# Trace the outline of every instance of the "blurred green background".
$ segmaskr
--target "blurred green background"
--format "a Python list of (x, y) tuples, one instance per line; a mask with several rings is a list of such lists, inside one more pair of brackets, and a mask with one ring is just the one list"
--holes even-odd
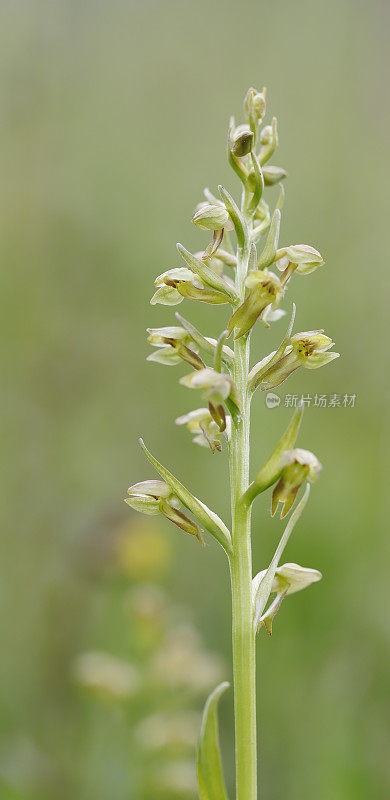
[[(268, 115), (278, 115), (280, 144), (275, 161), (289, 171), (280, 243), (308, 242), (322, 251), (327, 267), (294, 283), (298, 331), (324, 327), (343, 357), (322, 371), (293, 375), (285, 392), (357, 394), (355, 408), (307, 409), (299, 444), (315, 452), (325, 467), (285, 557), (322, 570), (324, 581), (288, 601), (276, 621), (272, 639), (258, 637), (260, 794), (268, 800), (383, 800), (389, 796), (388, 719), (389, 618), (388, 613), (388, 345), (389, 293), (388, 254), (389, 6), (385, 2), (354, 0), (248, 2), (144, 0), (140, 2), (4, 1), (0, 10), (1, 308), (3, 502), (1, 536), (0, 800), (140, 800), (128, 733), (138, 712), (87, 699), (72, 678), (72, 665), (81, 652), (99, 649), (132, 661), (139, 659), (126, 622), (126, 592), (143, 581), (143, 571), (117, 569), (115, 543), (119, 527), (136, 524), (121, 500), (129, 484), (152, 475), (137, 445), (138, 434), (203, 499), (229, 520), (226, 459), (191, 445), (189, 433), (173, 425), (173, 419), (200, 403), (177, 382), (186, 369), (146, 364), (145, 327), (169, 324), (174, 311), (148, 305), (155, 275), (178, 264), (175, 241), (199, 250), (207, 240), (188, 222), (206, 184), (214, 191), (219, 182), (237, 194), (239, 184), (225, 163), (226, 126), (231, 112), (239, 119), (247, 86), (268, 87)], [(171, 605), (184, 605), (205, 646), (223, 660), (222, 676), (230, 679), (230, 596), (223, 553), (210, 541), (206, 550), (162, 521), (158, 534), (170, 555), (150, 578), (162, 586)], [(292, 413), (283, 406), (269, 411), (260, 392), (253, 402), (253, 470), (262, 463)], [(282, 525), (268, 516), (269, 496), (256, 502), (253, 537), (255, 571), (267, 565)], [(187, 303), (184, 314), (210, 336), (219, 333), (226, 311)], [(232, 780), (232, 713), (230, 693), (221, 708), (222, 739), (230, 784)], [(268, 332), (259, 326), (252, 337), (255, 360), (272, 350), (284, 327), (283, 321)], [(207, 693), (206, 688), (192, 703), (199, 711)]]

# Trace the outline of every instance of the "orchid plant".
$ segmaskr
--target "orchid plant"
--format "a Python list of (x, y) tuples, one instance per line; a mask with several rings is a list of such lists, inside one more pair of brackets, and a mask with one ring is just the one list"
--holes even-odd
[[(187, 427), (195, 443), (216, 454), (226, 448), (230, 469), (231, 529), (150, 453), (141, 439), (141, 447), (160, 478), (142, 481), (129, 488), (126, 502), (141, 513), (162, 515), (203, 544), (202, 530), (213, 536), (220, 544), (229, 562), (231, 580), (236, 782), (236, 800), (257, 800), (256, 695), (255, 656), (256, 634), (263, 628), (271, 635), (273, 622), (285, 598), (321, 579), (321, 572), (292, 563), (280, 564), (284, 549), (308, 499), (311, 486), (322, 468), (314, 453), (295, 447), (304, 409), (300, 403), (276, 447), (252, 482), (249, 476), (251, 399), (256, 391), (274, 389), (300, 368), (318, 369), (338, 357), (331, 339), (320, 330), (293, 333), (295, 304), (279, 347), (252, 366), (250, 362), (251, 331), (256, 324), (268, 329), (287, 313), (280, 308), (295, 277), (306, 277), (325, 263), (317, 250), (305, 243), (279, 247), (279, 234), (284, 195), (282, 184), (286, 170), (269, 164), (278, 143), (277, 120), (263, 126), (266, 109), (266, 90), (249, 89), (244, 100), (245, 123), (237, 126), (233, 117), (228, 125), (227, 160), (241, 183), (241, 199), (238, 204), (223, 186), (218, 187), (219, 197), (204, 189), (205, 200), (199, 204), (191, 221), (199, 228), (210, 232), (211, 240), (204, 250), (193, 254), (180, 244), (176, 245), (183, 264), (163, 272), (156, 279), (151, 305), (179, 305), (185, 299), (212, 305), (226, 305), (228, 311), (225, 328), (217, 339), (205, 336), (178, 312), (175, 326), (148, 329), (148, 342), (155, 348), (147, 359), (165, 365), (187, 364), (192, 370), (179, 383), (202, 394), (203, 406), (175, 419), (178, 425)], [(200, 800), (227, 800), (218, 736), (217, 707), (219, 698), (229, 684), (223, 683), (213, 691), (206, 703), (198, 747), (197, 770)], [(258, 495), (272, 487), (271, 516), (281, 507), (280, 518), (289, 517), (270, 565), (253, 576), (251, 545), (251, 506)], [(271, 210), (264, 197), (264, 189), (277, 183), (281, 187), (275, 209)], [(301, 500), (295, 500), (302, 486)]]

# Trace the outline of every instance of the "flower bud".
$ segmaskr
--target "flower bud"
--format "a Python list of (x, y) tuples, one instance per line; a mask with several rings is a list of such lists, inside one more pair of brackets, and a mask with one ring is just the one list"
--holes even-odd
[(200, 228), (204, 230), (219, 231), (225, 228), (232, 229), (233, 226), (230, 220), (228, 212), (224, 205), (213, 205), (205, 202), (195, 213), (191, 221)]
[(266, 87), (263, 88), (262, 92), (259, 92), (252, 87), (248, 91), (244, 103), (244, 110), (248, 118), (254, 117), (258, 120), (260, 120), (264, 117), (266, 109)]
[(233, 136), (231, 148), (233, 155), (239, 158), (243, 157), (249, 154), (252, 148), (253, 144), (254, 136), (253, 132), (249, 130), (248, 126), (239, 126), (236, 130)]
[(279, 278), (271, 272), (258, 270), (254, 270), (247, 275), (246, 284), (251, 290), (249, 294), (241, 305), (233, 314), (229, 322), (228, 329), (229, 335), (235, 327), (236, 331), (235, 339), (239, 338), (248, 332), (253, 326), (258, 318), (264, 319), (264, 313), (267, 307), (278, 304), (281, 300), (283, 296), (283, 290)]
[(312, 452), (297, 448), (285, 452), (282, 457), (280, 462), (281, 474), (278, 482), (275, 487), (272, 495), (271, 508), (271, 516), (274, 516), (279, 502), (283, 504), (280, 517), (283, 518), (288, 514), (295, 500), (298, 491), (303, 482), (307, 480), (310, 484), (316, 480), (321, 469), (321, 464)]
[(265, 166), (262, 171), (263, 171), (264, 182), (266, 186), (271, 186), (279, 182), (287, 176), (287, 172), (283, 168), (275, 166)]
[(262, 130), (260, 134), (260, 143), (263, 145), (267, 145), (271, 143), (273, 136), (273, 130), (271, 125), (266, 125)]

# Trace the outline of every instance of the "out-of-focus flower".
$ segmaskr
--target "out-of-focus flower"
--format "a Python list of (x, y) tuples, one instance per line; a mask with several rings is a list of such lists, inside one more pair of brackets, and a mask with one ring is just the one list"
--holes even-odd
[(303, 482), (306, 480), (310, 483), (314, 482), (317, 478), (322, 467), (315, 455), (309, 451), (299, 448), (286, 451), (282, 457), (280, 463), (281, 472), (280, 477), (273, 491), (271, 506), (271, 516), (275, 515), (279, 501), (282, 503), (281, 518), (285, 517), (290, 510), (295, 500), (298, 491)]
[(161, 751), (178, 754), (192, 749), (196, 746), (200, 721), (199, 713), (189, 711), (177, 714), (157, 713), (147, 717), (141, 721), (137, 727), (135, 735), (140, 746), (145, 750), (154, 752)]
[(152, 666), (152, 675), (156, 685), (186, 689), (195, 694), (201, 693), (211, 688), (222, 679), (223, 667), (220, 657), (202, 650), (198, 636), (190, 625), (176, 627), (156, 654)]
[(138, 692), (140, 685), (140, 679), (138, 671), (129, 663), (106, 653), (97, 651), (82, 654), (74, 661), (72, 669), (73, 678), (77, 684), (108, 698), (119, 700), (131, 698)]
[(153, 779), (152, 791), (170, 800), (184, 800), (184, 798), (189, 798), (193, 799), (197, 791), (197, 784), (194, 760), (187, 760), (173, 761), (157, 769)]
[(145, 581), (159, 577), (165, 573), (171, 561), (172, 555), (169, 541), (154, 521), (133, 515), (132, 522), (125, 525), (120, 529), (116, 543), (116, 557), (119, 570), (133, 580)]

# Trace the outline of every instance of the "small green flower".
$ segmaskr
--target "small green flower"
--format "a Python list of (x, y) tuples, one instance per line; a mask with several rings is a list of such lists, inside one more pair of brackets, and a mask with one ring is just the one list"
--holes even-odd
[(335, 352), (328, 352), (334, 343), (329, 337), (324, 334), (322, 330), (317, 330), (298, 333), (292, 336), (283, 356), (267, 370), (263, 374), (261, 386), (262, 391), (275, 388), (280, 385), (294, 372), (300, 367), (304, 367), (308, 369), (316, 369), (327, 364), (333, 360), (339, 357), (340, 354)]
[(237, 390), (233, 380), (230, 375), (220, 373), (210, 368), (206, 367), (180, 379), (180, 383), (189, 388), (202, 389), (204, 398), (209, 401), (209, 410), (211, 416), (218, 426), (219, 429), (222, 433), (226, 428), (226, 417), (223, 403), (229, 399), (239, 408), (240, 405)]
[(168, 305), (176, 305), (182, 302), (184, 298), (201, 301), (211, 304), (224, 304), (228, 302), (227, 297), (222, 293), (206, 287), (203, 281), (189, 269), (183, 267), (169, 270), (156, 277), (155, 284), (158, 288), (149, 302), (153, 305), (157, 304)]
[(279, 249), (276, 255), (276, 265), (281, 272), (288, 271), (288, 278), (295, 270), (299, 274), (305, 275), (309, 274), (325, 263), (320, 253), (311, 246), (303, 244), (293, 245), (288, 247)]
[[(274, 579), (272, 584), (271, 593), (276, 593), (276, 597), (262, 616), (259, 621), (258, 627), (264, 625), (270, 637), (272, 633), (272, 623), (280, 607), (282, 602), (286, 596), (302, 590), (306, 588), (312, 584), (321, 580), (322, 576), (321, 572), (315, 569), (306, 568), (294, 563), (287, 563), (277, 568)], [(260, 584), (266, 574), (267, 570), (263, 570), (256, 575), (252, 582), (252, 594), (254, 600)]]
[(283, 288), (279, 279), (275, 274), (266, 270), (253, 270), (249, 274), (246, 280), (246, 286), (251, 289), (245, 300), (233, 314), (229, 322), (228, 329), (229, 335), (235, 327), (236, 329), (235, 340), (247, 333), (253, 326), (258, 318), (262, 319), (264, 323), (268, 326), (265, 313), (268, 308), (276, 308), (280, 302), (283, 296)]
[(196, 369), (200, 369), (205, 366), (203, 361), (197, 353), (198, 347), (191, 337), (187, 330), (182, 327), (176, 326), (169, 326), (161, 328), (148, 328), (148, 342), (158, 349), (147, 357), (147, 360), (167, 365), (175, 365), (183, 361)]
[[(178, 425), (185, 425), (191, 434), (194, 434), (192, 441), (200, 446), (210, 448), (213, 454), (216, 450), (221, 451), (222, 447), (221, 441), (222, 437), (221, 431), (216, 423), (213, 419), (208, 408), (199, 408), (177, 418), (174, 422)], [(231, 417), (226, 417), (226, 422), (227, 428)]]
[(179, 510), (180, 502), (168, 484), (160, 480), (148, 480), (132, 485), (128, 490), (128, 497), (124, 500), (130, 507), (139, 512), (151, 515), (156, 515), (161, 513), (182, 530), (196, 537), (203, 544), (200, 528)]
[(299, 448), (286, 451), (283, 455), (279, 464), (281, 471), (279, 479), (273, 491), (271, 505), (271, 516), (275, 515), (279, 501), (282, 503), (281, 518), (286, 516), (294, 503), (296, 496), (301, 485), (306, 480), (310, 483), (314, 482), (317, 478), (322, 467), (315, 455), (309, 451)]

